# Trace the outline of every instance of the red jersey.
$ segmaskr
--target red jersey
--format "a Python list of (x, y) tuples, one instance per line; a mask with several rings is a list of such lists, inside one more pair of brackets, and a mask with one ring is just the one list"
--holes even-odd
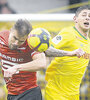
[[(37, 53), (35, 52), (34, 52), (30, 49), (27, 43), (27, 41), (16, 50), (10, 50), (8, 46), (8, 43), (9, 31), (2, 31), (4, 32), (0, 32), (0, 55), (1, 61), (2, 71), (4, 75), (4, 71), (11, 67), (12, 67), (17, 64), (27, 63), (28, 62), (32, 61), (32, 57), (31, 54), (33, 53), (33, 55)], [(25, 71), (21, 71), (18, 73), (13, 75), (11, 79), (8, 79), (4, 78), (7, 86), (8, 92), (8, 94), (15, 95), (21, 94), (22, 93), (27, 90), (32, 88), (37, 87), (36, 80), (36, 72)]]

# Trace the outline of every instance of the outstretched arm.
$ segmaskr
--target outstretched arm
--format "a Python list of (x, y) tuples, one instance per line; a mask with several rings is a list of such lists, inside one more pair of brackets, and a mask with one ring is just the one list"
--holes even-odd
[(80, 48), (73, 51), (67, 51), (56, 49), (52, 47), (49, 47), (48, 50), (45, 51), (46, 55), (46, 56), (51, 57), (57, 57), (70, 56), (75, 56), (80, 57), (86, 53), (81, 49)]

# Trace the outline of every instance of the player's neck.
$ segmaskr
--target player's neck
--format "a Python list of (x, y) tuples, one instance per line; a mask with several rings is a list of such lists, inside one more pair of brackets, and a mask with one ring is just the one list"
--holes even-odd
[(78, 31), (78, 33), (79, 31), (81, 35), (82, 34), (85, 38), (89, 38), (88, 37), (89, 30), (85, 30), (81, 28), (76, 25), (75, 27)]

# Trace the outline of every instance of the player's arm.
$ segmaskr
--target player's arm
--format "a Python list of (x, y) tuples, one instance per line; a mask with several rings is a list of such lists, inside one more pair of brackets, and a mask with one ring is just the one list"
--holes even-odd
[(15, 74), (20, 71), (31, 71), (32, 72), (40, 70), (46, 68), (46, 58), (44, 53), (39, 53), (37, 54), (36, 54), (32, 57), (33, 61), (27, 63), (21, 64), (19, 64), (7, 69), (8, 70), (4, 71), (4, 77), (12, 77), (13, 74)]
[(46, 56), (51, 57), (57, 57), (70, 56), (75, 56), (80, 57), (84, 54), (86, 53), (81, 49), (80, 48), (73, 51), (67, 51), (61, 50), (51, 47), (50, 47), (45, 51), (46, 55)]
[(37, 71), (41, 69), (45, 69), (46, 65), (46, 58), (44, 53), (41, 53), (37, 54), (32, 57), (33, 59), (33, 61), (23, 64), (19, 64), (21, 65), (17, 67), (17, 70), (22, 71), (26, 71), (24, 70), (29, 71)]

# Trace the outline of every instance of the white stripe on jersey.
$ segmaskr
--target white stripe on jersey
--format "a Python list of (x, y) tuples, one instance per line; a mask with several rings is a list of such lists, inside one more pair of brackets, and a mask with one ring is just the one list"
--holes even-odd
[(11, 66), (4, 64), (2, 65), (6, 68), (10, 68)]
[[(17, 65), (18, 63), (13, 63), (14, 62), (6, 61), (6, 60), (1, 60), (2, 63), (2, 70), (5, 71), (7, 69), (15, 65)], [(6, 67), (4, 68), (4, 67)], [(7, 68), (5, 69), (5, 68)]]
[(3, 60), (1, 60), (2, 64), (5, 63), (11, 65), (17, 65), (19, 63), (14, 63), (9, 61)]
[(0, 42), (3, 46), (4, 45), (6, 44), (4, 42), (0, 40)]
[(37, 52), (35, 51), (31, 53), (31, 56)]
[(8, 70), (2, 67), (2, 70), (4, 71)]

